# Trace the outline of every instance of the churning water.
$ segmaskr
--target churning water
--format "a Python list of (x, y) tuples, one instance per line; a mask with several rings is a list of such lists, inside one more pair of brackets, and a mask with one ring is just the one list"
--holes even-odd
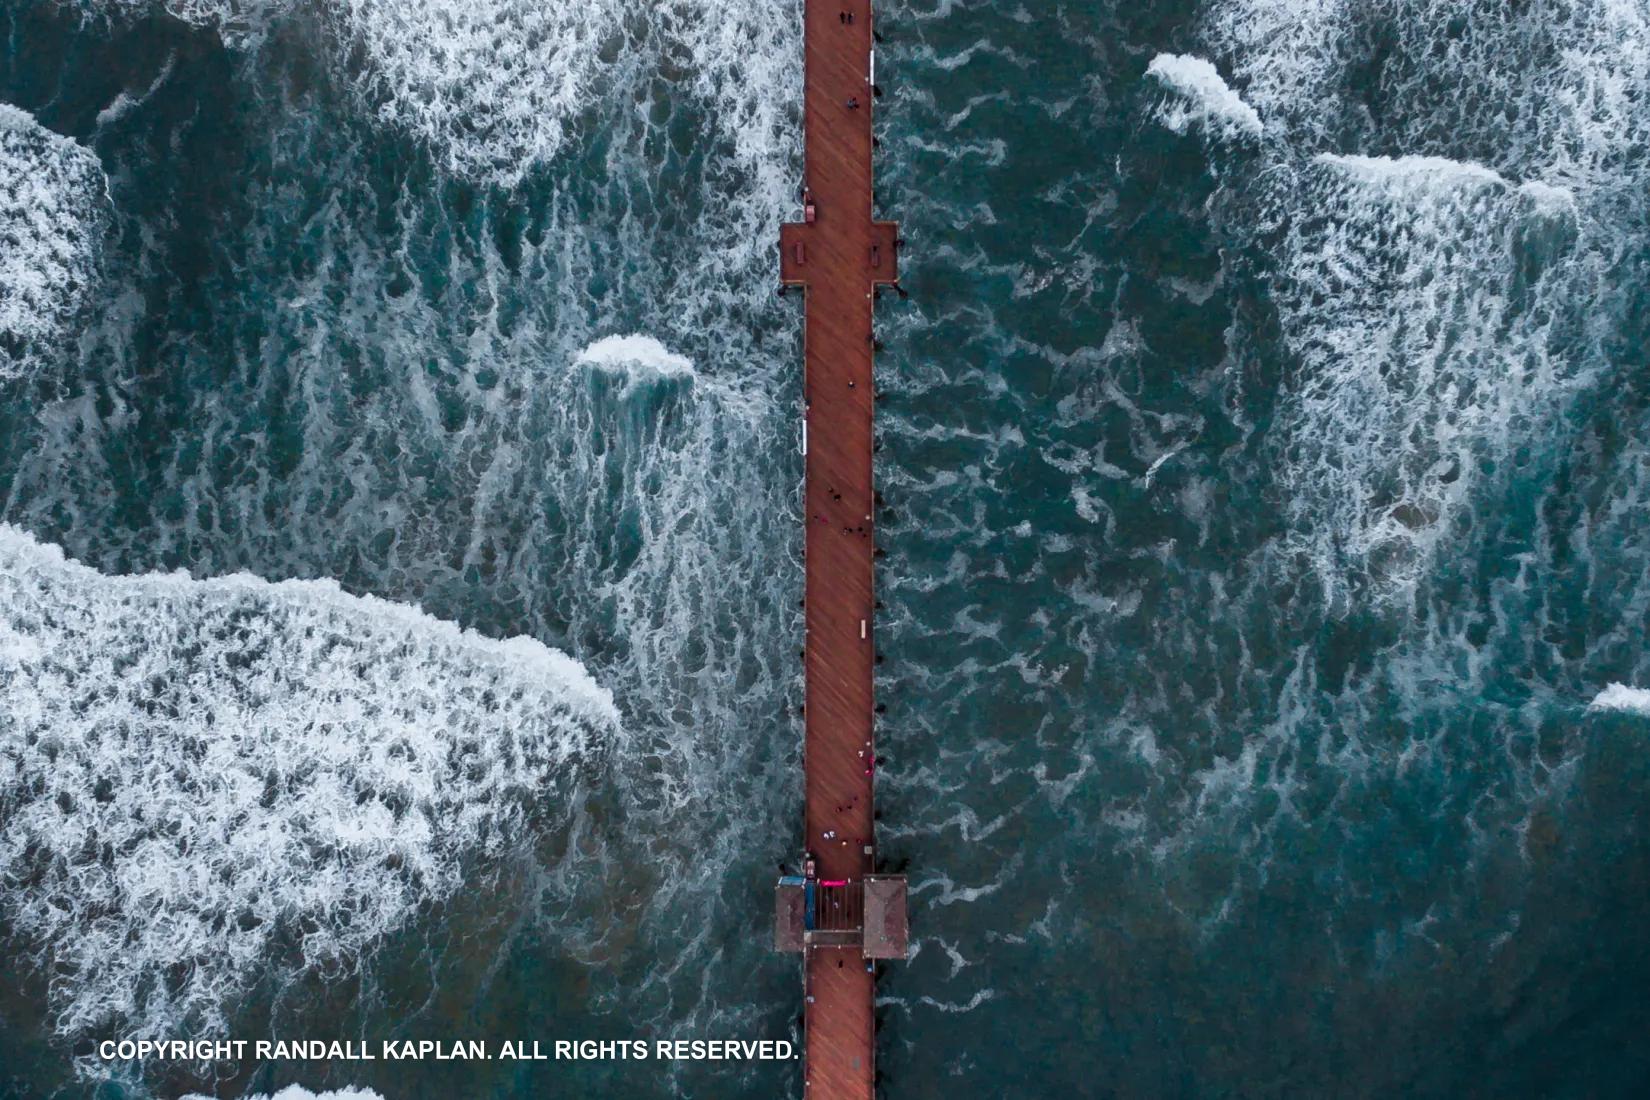
[[(132, 1032), (600, 1038), (794, 1036), (798, 975), (765, 945), (771, 869), (799, 846), (799, 314), (773, 294), (775, 225), (791, 215), (800, 162), (799, 5), (787, 1), (0, 0), (0, 765), (0, 931), (23, 966), (0, 989), (0, 1095), (235, 1095), (530, 1096), (796, 1096), (794, 1065), (670, 1069), (635, 1064), (115, 1067), (88, 1058), (88, 1039)], [(881, 982), (879, 1068), (895, 1096), (1637, 1096), (1645, 1087), (1650, 749), (1650, 330), (1650, 6), (1639, 0), (890, 1), (881, 6), (879, 211), (904, 223), (911, 301), (881, 314), (879, 486), (895, 513), (883, 533), (884, 850), (912, 862), (914, 955)]]

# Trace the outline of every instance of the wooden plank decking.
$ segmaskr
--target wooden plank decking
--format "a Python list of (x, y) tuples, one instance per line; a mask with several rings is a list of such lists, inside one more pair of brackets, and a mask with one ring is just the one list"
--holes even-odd
[[(899, 279), (896, 227), (871, 220), (871, 0), (805, 0), (805, 188), (818, 212), (814, 220), (780, 228), (780, 280), (807, 288), (804, 391), (807, 424), (805, 621), (807, 848), (816, 855), (821, 879), (857, 879), (873, 869), (874, 732), (873, 725), (875, 495), (871, 481), (873, 287)], [(813, 1100), (869, 1100), (874, 1091), (873, 978), (858, 947), (817, 947), (805, 952), (805, 1094)]]
[[(872, 16), (870, 0), (805, 0), (805, 186), (817, 210), (815, 221), (789, 224), (781, 229), (781, 279), (806, 288), (805, 350), (806, 456), (805, 702), (806, 847), (816, 854), (820, 879), (858, 879), (873, 869), (874, 730), (873, 723), (875, 504), (873, 482), (873, 296), (876, 285), (897, 280), (896, 227), (872, 221)], [(806, 952), (805, 1095), (812, 1100), (869, 1100), (874, 1090), (873, 977), (858, 945), (809, 947)]]

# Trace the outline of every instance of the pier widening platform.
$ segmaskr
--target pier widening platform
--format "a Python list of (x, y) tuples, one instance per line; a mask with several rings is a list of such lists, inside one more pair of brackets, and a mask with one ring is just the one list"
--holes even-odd
[[(782, 880), (776, 900), (776, 945), (805, 954), (805, 1095), (813, 1100), (869, 1100), (874, 1094), (873, 959), (903, 957), (905, 950), (905, 883), (896, 876), (875, 877), (874, 799), (876, 743), (874, 720), (876, 498), (873, 480), (873, 308), (877, 287), (898, 280), (899, 237), (895, 224), (873, 220), (874, 37), (870, 0), (804, 0), (805, 134), (804, 220), (780, 227), (780, 281), (804, 291), (805, 513), (805, 848), (813, 857), (811, 880)], [(867, 898), (877, 928), (864, 927)]]

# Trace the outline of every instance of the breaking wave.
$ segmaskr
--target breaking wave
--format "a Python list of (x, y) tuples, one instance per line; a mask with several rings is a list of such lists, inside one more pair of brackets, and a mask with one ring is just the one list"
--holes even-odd
[(577, 357), (577, 362), (622, 371), (629, 370), (658, 377), (691, 377), (694, 373), (692, 361), (672, 352), (653, 337), (633, 334), (603, 338), (588, 345)]
[(1288, 180), (1270, 213), (1282, 230), (1272, 295), (1297, 368), (1280, 395), (1278, 468), (1293, 545), (1306, 553), (1329, 588), (1381, 594), (1408, 592), (1425, 573), (1436, 541), (1495, 465), (1558, 409), (1583, 368), (1555, 349), (1552, 306), (1533, 303), (1550, 295), (1549, 271), (1565, 259), (1576, 232), (1573, 208), (1543, 192), (1538, 201), (1484, 166), (1438, 158), (1319, 155)]
[(12, 527), (0, 527), (0, 862), (5, 922), (47, 974), (59, 1035), (75, 1036), (115, 1024), (159, 1034), (188, 1026), (221, 1031), (236, 995), (267, 968), (347, 969), (364, 949), (464, 883), (466, 868), (517, 850), (537, 819), (556, 812), (578, 761), (605, 749), (619, 727), (613, 699), (574, 660), (525, 638), (495, 641), (381, 599), (349, 596), (329, 582), (268, 582), (246, 575), (194, 581), (183, 574), (105, 577)]
[(1195, 123), (1209, 124), (1226, 136), (1259, 136), (1264, 126), (1257, 112), (1228, 86), (1211, 63), (1199, 57), (1163, 53), (1154, 58), (1146, 70), (1176, 96), (1160, 108), (1159, 120), (1175, 133), (1185, 133)]
[(1589, 710), (1609, 710), (1627, 712), (1650, 717), (1650, 690), (1633, 687), (1619, 683), (1613, 683), (1598, 693), (1589, 705)]
[(59, 353), (97, 278), (102, 233), (107, 216), (104, 174), (96, 154), (38, 124), (27, 112), (0, 103), (0, 266), (0, 382), (35, 375)]
[[(1344, 0), (1237, 0), (1212, 4), (1204, 21), (1206, 46), (1267, 123), (1261, 158), (1227, 179), (1219, 207), (1228, 233), (1254, 258), (1269, 286), (1292, 369), (1281, 381), (1271, 457), (1284, 493), (1289, 540), (1343, 609), (1348, 598), (1405, 596), (1429, 573), (1439, 536), (1464, 520), (1464, 504), (1501, 490), (1517, 456), (1550, 441), (1563, 411), (1602, 376), (1613, 324), (1630, 308), (1624, 268), (1642, 243), (1646, 196), (1634, 151), (1650, 137), (1650, 121), (1635, 107), (1650, 91), (1650, 11), (1600, 0), (1562, 6), (1412, 0), (1370, 6)], [(1449, 43), (1448, 64), (1438, 64), (1440, 42)]]

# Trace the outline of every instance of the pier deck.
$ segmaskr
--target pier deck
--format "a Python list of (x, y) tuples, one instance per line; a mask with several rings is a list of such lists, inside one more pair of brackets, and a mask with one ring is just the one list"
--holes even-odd
[[(873, 721), (875, 500), (873, 482), (873, 298), (876, 285), (897, 281), (897, 228), (873, 221), (872, 171), (873, 37), (871, 0), (805, 0), (805, 189), (815, 216), (781, 228), (781, 280), (805, 288), (805, 553), (805, 701), (806, 841), (821, 880), (860, 880), (874, 869), (873, 807), (875, 739)], [(873, 975), (859, 943), (838, 945), (825, 941), (805, 948), (805, 1095), (816, 1100), (869, 1100), (874, 1091)]]

